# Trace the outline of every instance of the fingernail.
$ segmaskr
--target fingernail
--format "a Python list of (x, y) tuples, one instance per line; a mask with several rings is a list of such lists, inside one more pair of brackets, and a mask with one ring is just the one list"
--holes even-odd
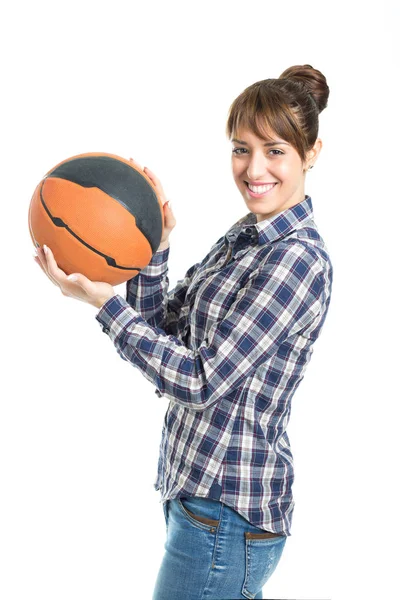
[(46, 245), (43, 245), (44, 252), (47, 254), (48, 253), (48, 249)]
[(76, 275), (69, 275), (67, 278), (68, 280), (73, 282), (76, 281), (78, 280), (76, 279), (78, 279)]

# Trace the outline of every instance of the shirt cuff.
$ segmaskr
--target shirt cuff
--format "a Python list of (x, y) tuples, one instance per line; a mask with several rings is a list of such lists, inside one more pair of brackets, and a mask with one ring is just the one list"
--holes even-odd
[(118, 324), (118, 317), (125, 309), (129, 309), (132, 316), (132, 322), (142, 322), (143, 319), (136, 310), (132, 308), (128, 302), (119, 294), (115, 294), (102, 305), (95, 317), (102, 327), (104, 333), (110, 334), (110, 338), (114, 341), (114, 340), (122, 328)]
[(154, 277), (158, 277), (162, 275), (166, 271), (166, 267), (168, 262), (170, 247), (169, 245), (168, 247), (162, 250), (159, 250), (154, 253), (148, 265), (140, 270), (140, 275), (144, 275)]

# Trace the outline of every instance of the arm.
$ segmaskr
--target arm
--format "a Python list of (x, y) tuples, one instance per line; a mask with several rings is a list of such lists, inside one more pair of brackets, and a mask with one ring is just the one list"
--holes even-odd
[(207, 263), (212, 255), (217, 245), (224, 239), (220, 237), (203, 260), (191, 266), (182, 279), (178, 281), (174, 289), (168, 292), (169, 283), (168, 272), (169, 245), (165, 245), (154, 254), (150, 262), (138, 275), (127, 282), (126, 302), (140, 314), (152, 327), (164, 329), (168, 333), (176, 333), (176, 327), (181, 307), (185, 300), (187, 290), (195, 274), (200, 266)]
[(266, 262), (254, 272), (245, 286), (239, 291), (224, 318), (211, 326), (207, 337), (196, 350), (190, 350), (178, 339), (162, 330), (151, 326), (119, 296), (115, 296), (103, 305), (96, 317), (115, 345), (134, 366), (168, 398), (192, 410), (204, 410), (235, 390), (277, 351), (281, 343), (311, 323), (321, 311), (325, 284), (320, 264), (303, 244), (283, 244), (274, 248)]
[(130, 306), (136, 310), (149, 324), (155, 327), (161, 327), (163, 323), (165, 309), (164, 300), (169, 285), (168, 274), (169, 245), (160, 248), (154, 253), (150, 262), (138, 275), (126, 282), (126, 300)]
[[(187, 289), (194, 275), (201, 263), (196, 263), (186, 273), (183, 279), (178, 281), (174, 289), (168, 293), (169, 282), (168, 269), (169, 245), (164, 248), (160, 248), (153, 256), (149, 264), (134, 278), (127, 281), (126, 302), (142, 316), (148, 324), (155, 328), (164, 328), (165, 332), (170, 333), (176, 332), (176, 326), (179, 316), (180, 309), (185, 299)], [(120, 348), (116, 346), (117, 352), (123, 360), (127, 360)]]
[[(169, 236), (176, 224), (176, 220), (173, 214), (170, 204), (167, 200), (161, 183), (155, 174), (146, 167), (143, 170), (154, 186), (160, 200), (163, 206), (163, 217), (164, 221), (161, 241), (157, 251), (153, 255), (148, 265), (139, 272), (137, 276), (127, 281), (126, 286), (126, 301), (151, 325), (155, 327), (163, 325), (165, 314), (165, 298), (168, 288), (169, 283), (167, 275), (168, 269), (169, 245)], [(142, 167), (130, 157), (130, 161), (139, 172)]]

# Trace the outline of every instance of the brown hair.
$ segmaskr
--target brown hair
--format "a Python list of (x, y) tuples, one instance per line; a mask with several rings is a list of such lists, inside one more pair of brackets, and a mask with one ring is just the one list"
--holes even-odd
[(324, 75), (309, 64), (291, 66), (283, 72), (278, 79), (268, 79), (256, 82), (245, 89), (234, 101), (230, 107), (226, 129), (226, 133), (229, 139), (235, 136), (240, 127), (249, 129), (260, 138), (267, 139), (274, 133), (292, 145), (297, 151), (302, 161), (306, 161), (306, 154), (313, 146), (318, 136), (319, 121), (318, 116), (326, 107), (330, 91)]

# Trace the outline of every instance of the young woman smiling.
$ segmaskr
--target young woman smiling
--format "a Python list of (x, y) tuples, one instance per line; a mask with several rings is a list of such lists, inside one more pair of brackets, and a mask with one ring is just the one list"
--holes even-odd
[(245, 89), (231, 105), (227, 125), (227, 134), (232, 143), (232, 173), (248, 212), (215, 242), (204, 259), (190, 268), (172, 291), (168, 291), (169, 235), (176, 223), (157, 176), (146, 169), (163, 200), (165, 227), (163, 241), (147, 267), (127, 283), (126, 298), (119, 296), (109, 284), (89, 281), (80, 273), (74, 283), (59, 269), (50, 250), (39, 250), (38, 263), (64, 294), (88, 302), (99, 309), (95, 317), (120, 354), (156, 386), (157, 395), (169, 401), (163, 427), (155, 489), (161, 492), (167, 532), (164, 556), (153, 593), (153, 600), (195, 600), (236, 598), (262, 598), (262, 588), (277, 567), (290, 532), (294, 503), (291, 487), (294, 479), (293, 462), (287, 430), (293, 394), (302, 380), (330, 305), (333, 270), (326, 245), (315, 224), (311, 197), (305, 194), (305, 175), (315, 164), (323, 143), (318, 137), (318, 114), (326, 107), (329, 91), (324, 74), (309, 65), (289, 67), (279, 78), (259, 81)]

